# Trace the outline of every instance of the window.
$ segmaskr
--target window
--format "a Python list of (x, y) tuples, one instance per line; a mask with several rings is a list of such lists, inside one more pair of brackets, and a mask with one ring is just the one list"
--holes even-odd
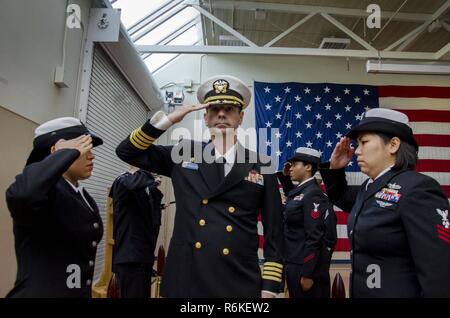
[(160, 8), (168, 0), (131, 0), (121, 0), (113, 2), (112, 7), (121, 9), (121, 20), (124, 25), (127, 29), (129, 28), (141, 19), (148, 14), (153, 12)]
[[(164, 0), (119, 0), (112, 3), (113, 8), (122, 8), (121, 17), (122, 22), (129, 32), (136, 45), (195, 45), (201, 43), (203, 38), (199, 12), (193, 8), (185, 5), (180, 1), (174, 0), (170, 1)], [(180, 55), (181, 54), (169, 54), (155, 53), (142, 55), (145, 63), (151, 72), (157, 71)], [(151, 14), (152, 16), (144, 23), (140, 21)]]

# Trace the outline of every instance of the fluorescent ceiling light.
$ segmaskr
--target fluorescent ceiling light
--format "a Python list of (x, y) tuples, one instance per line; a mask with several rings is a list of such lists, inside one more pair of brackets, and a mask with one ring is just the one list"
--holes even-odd
[(450, 75), (450, 63), (445, 64), (427, 63), (408, 62), (404, 63), (383, 61), (375, 60), (367, 60), (366, 67), (366, 71), (369, 73), (385, 73), (404, 74), (443, 75)]

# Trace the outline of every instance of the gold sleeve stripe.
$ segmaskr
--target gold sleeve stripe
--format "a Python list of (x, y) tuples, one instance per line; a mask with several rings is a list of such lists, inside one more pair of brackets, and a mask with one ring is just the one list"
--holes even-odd
[(264, 265), (264, 267), (269, 266), (273, 266), (278, 268), (283, 269), (283, 265), (279, 263), (273, 262), (265, 262)]
[(145, 150), (149, 147), (146, 147), (142, 146), (135, 141), (134, 141), (133, 137), (133, 133), (131, 133), (129, 138), (130, 142), (137, 148), (143, 150)]
[(268, 275), (276, 276), (277, 277), (281, 277), (282, 275), (283, 274), (272, 271), (268, 271), (264, 270), (263, 273), (263, 275), (267, 274)]
[(274, 273), (269, 272), (265, 272), (264, 271), (263, 276), (269, 276), (276, 277), (281, 279), (282, 277), (282, 275)]
[(278, 273), (282, 273), (282, 269), (281, 269), (274, 267), (267, 266), (263, 268), (264, 272), (269, 271), (277, 272)]
[(281, 283), (282, 280), (279, 278), (267, 275), (263, 275), (263, 277), (261, 278), (274, 281)]
[(148, 147), (149, 146), (153, 143), (151, 142), (150, 142), (144, 139), (140, 136), (139, 136), (137, 131), (135, 131), (137, 130), (133, 131), (133, 138), (137, 141), (142, 145), (144, 145)]
[(137, 130), (140, 135), (146, 139), (150, 141), (154, 141), (156, 139), (152, 137), (143, 132), (141, 128), (138, 128)]
[(150, 145), (150, 144), (142, 142), (141, 140), (137, 138), (135, 132), (133, 131), (131, 135), (131, 137), (135, 143), (139, 144), (140, 146), (145, 148), (146, 150)]
[(144, 140), (148, 142), (152, 142), (155, 141), (156, 138), (154, 138), (150, 136), (149, 136), (143, 132), (141, 128), (137, 128), (139, 129), (136, 129), (137, 134)]

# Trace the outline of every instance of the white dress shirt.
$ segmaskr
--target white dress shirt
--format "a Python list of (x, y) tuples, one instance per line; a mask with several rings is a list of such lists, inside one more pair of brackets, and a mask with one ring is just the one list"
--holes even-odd
[(367, 191), (368, 188), (370, 184), (374, 182), (376, 180), (385, 174), (389, 171), (391, 170), (391, 168), (395, 165), (392, 165), (388, 167), (379, 173), (375, 179), (369, 179), (366, 185), (365, 190)]
[(73, 189), (76, 193), (80, 193), (85, 202), (89, 208), (93, 211), (94, 211), (92, 207), (89, 203), (88, 201), (84, 195), (83, 186), (82, 186), (78, 184), (78, 186), (74, 186), (71, 182), (64, 178), (64, 179)]
[(237, 147), (236, 143), (223, 155), (221, 155), (217, 149), (216, 147), (215, 150), (215, 156), (216, 160), (217, 160), (222, 157), (225, 159), (224, 168), (225, 178), (231, 170), (234, 164), (236, 155)]
[(307, 179), (303, 181), (299, 184), (296, 186), (299, 187), (309, 181), (313, 179), (314, 179), (314, 175), (313, 177)]

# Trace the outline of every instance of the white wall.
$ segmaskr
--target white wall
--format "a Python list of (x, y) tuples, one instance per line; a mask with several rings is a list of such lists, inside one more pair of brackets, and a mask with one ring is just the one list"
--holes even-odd
[[(41, 122), (60, 116), (73, 116), (78, 109), (77, 92), (81, 51), (84, 35), (84, 29), (68, 29), (66, 40), (65, 79), (69, 88), (58, 88), (53, 84), (54, 68), (62, 62), (64, 32), (66, 20), (66, 10), (67, 2), (63, 0), (0, 0), (0, 143), (2, 163), (0, 167), (0, 288), (0, 297), (4, 296), (13, 286), (16, 274), (16, 263), (11, 218), (5, 202), (5, 190), (13, 181), (16, 174), (20, 172), (31, 149), (34, 130)], [(72, 0), (69, 2), (80, 5), (82, 22), (86, 28), (91, 0)]]
[(70, 3), (78, 4), (81, 9), (81, 20), (84, 28), (76, 29), (67, 29), (65, 53), (65, 80), (69, 88), (58, 88), (53, 84), (54, 68), (62, 63), (64, 34), (66, 19), (66, 8), (69, 1), (59, 0), (41, 0), (37, 1), (21, 0), (1, 0), (0, 5), (0, 105), (22, 116), (39, 124), (47, 120), (61, 116), (73, 116), (75, 111), (77, 86), (78, 81), (81, 47), (86, 29), (91, 0), (71, 0)]
[[(162, 86), (170, 82), (183, 83), (185, 78), (192, 79), (196, 84), (194, 88), (196, 90), (199, 83), (211, 76), (221, 74), (227, 74), (235, 76), (241, 79), (253, 90), (253, 81), (280, 82), (324, 82), (354, 84), (383, 85), (413, 85), (450, 86), (450, 76), (399, 75), (375, 74), (367, 74), (365, 70), (365, 60), (359, 59), (350, 59), (348, 70), (346, 58), (291, 56), (247, 55), (235, 55), (223, 54), (221, 55), (188, 55), (182, 56), (155, 74), (153, 74), (156, 81)], [(246, 129), (255, 127), (255, 119), (253, 99), (246, 109), (242, 128)], [(203, 114), (199, 113), (183, 120), (183, 126), (194, 132), (192, 117), (201, 120)], [(185, 103), (196, 103), (196, 92), (187, 95)], [(254, 143), (251, 148), (256, 149)]]

